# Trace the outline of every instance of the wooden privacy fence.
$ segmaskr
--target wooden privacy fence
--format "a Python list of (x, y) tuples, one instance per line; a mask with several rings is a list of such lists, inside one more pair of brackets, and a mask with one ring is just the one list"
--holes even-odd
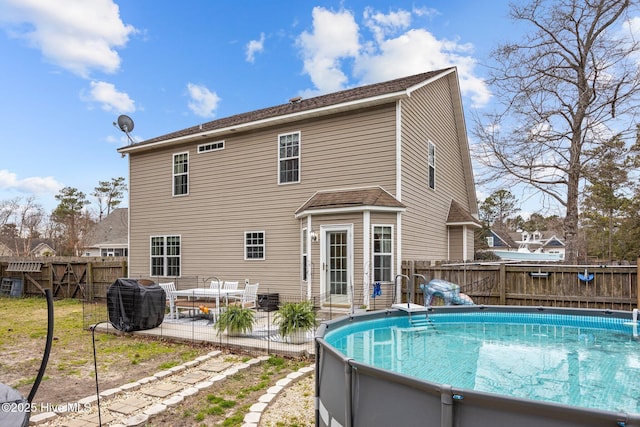
[(22, 285), (22, 296), (42, 295), (45, 289), (51, 289), (53, 296), (57, 298), (69, 298), (92, 299), (97, 296), (93, 294), (95, 289), (105, 289), (119, 277), (127, 277), (127, 264), (126, 259), (114, 258), (57, 258), (53, 259), (45, 258), (15, 259), (11, 258), (3, 258), (0, 262), (0, 277), (4, 279), (19, 280)]
[(573, 266), (550, 264), (489, 264), (475, 263), (463, 264), (433, 264), (428, 261), (419, 261), (403, 262), (402, 267), (403, 273), (413, 279), (402, 286), (402, 301), (406, 301), (407, 287), (413, 285), (415, 301), (420, 303), (424, 300), (419, 285), (423, 280), (422, 275), (428, 281), (435, 278), (444, 280), (460, 285), (460, 291), (470, 296), (476, 304), (493, 305), (519, 305), (607, 309), (629, 311), (640, 306), (640, 297), (638, 293), (638, 272), (640, 265), (640, 258), (637, 266)]

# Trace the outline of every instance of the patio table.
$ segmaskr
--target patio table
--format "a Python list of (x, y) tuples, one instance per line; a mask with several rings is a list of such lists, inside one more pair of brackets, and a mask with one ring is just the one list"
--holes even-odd
[(220, 309), (220, 297), (224, 297), (226, 301), (229, 295), (241, 295), (244, 291), (243, 289), (201, 288), (194, 288), (190, 289), (186, 289), (174, 291), (173, 294), (175, 296), (180, 296), (192, 298), (197, 299), (215, 299), (216, 303), (216, 309)]

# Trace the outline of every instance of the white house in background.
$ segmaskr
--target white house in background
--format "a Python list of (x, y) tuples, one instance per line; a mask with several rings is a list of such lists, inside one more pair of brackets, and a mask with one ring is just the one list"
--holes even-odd
[(128, 256), (128, 208), (116, 208), (107, 216), (103, 220), (96, 224), (88, 234), (83, 252), (83, 256), (101, 257), (120, 256)]
[(486, 239), (490, 250), (504, 260), (533, 261), (560, 261), (564, 259), (565, 251), (565, 244), (555, 234), (545, 238), (544, 233), (537, 230), (532, 232), (520, 230), (516, 232), (502, 232), (495, 230), (491, 230), (491, 235)]

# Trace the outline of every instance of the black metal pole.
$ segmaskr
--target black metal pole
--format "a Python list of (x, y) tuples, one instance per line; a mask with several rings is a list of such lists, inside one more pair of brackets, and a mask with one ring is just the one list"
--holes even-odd
[(36, 379), (27, 399), (29, 403), (32, 403), (34, 397), (40, 384), (47, 366), (52, 344), (54, 328), (54, 311), (52, 294), (50, 289), (45, 289), (44, 292), (47, 300), (48, 318), (48, 322), (46, 343), (43, 358)]

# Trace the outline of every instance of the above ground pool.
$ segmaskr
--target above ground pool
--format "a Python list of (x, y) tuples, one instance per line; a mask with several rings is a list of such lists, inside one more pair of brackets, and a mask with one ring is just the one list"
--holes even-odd
[(384, 426), (398, 424), (433, 426), (591, 426), (640, 426), (640, 340), (637, 323), (630, 312), (538, 308), (469, 306), (465, 307), (438, 307), (426, 312), (409, 313), (393, 310), (350, 317), (323, 324), (317, 337), (317, 426)]

